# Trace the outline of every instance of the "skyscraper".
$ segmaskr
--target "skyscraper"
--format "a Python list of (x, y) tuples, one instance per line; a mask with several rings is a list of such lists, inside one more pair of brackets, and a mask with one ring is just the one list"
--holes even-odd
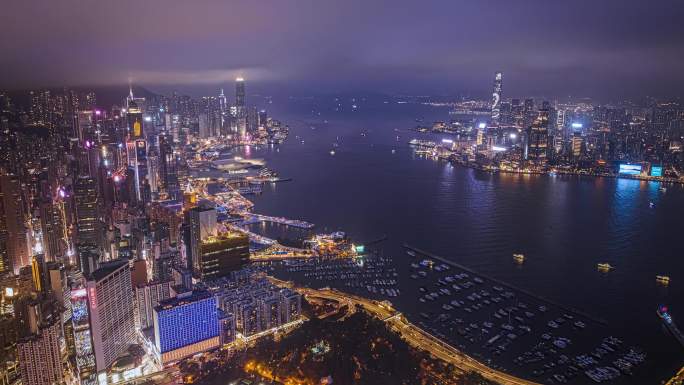
[(245, 83), (243, 78), (240, 77), (236, 79), (236, 115), (237, 131), (240, 136), (244, 136), (246, 132), (247, 128), (247, 113), (246, 106), (245, 87)]
[(548, 134), (549, 114), (549, 109), (540, 109), (537, 117), (528, 129), (527, 152), (527, 159), (539, 166), (544, 165), (547, 160)]
[(524, 100), (523, 109), (523, 113), (522, 128), (526, 131), (537, 117), (537, 113), (534, 108), (535, 104), (533, 98), (528, 98)]
[(198, 134), (199, 138), (206, 139), (214, 136), (213, 123), (212, 117), (209, 112), (204, 112), (199, 115), (198, 120)]
[(132, 93), (129, 97), (128, 106), (126, 113), (126, 117), (128, 125), (128, 132), (129, 136), (133, 139), (144, 138), (143, 120), (143, 116), (141, 108), (132, 97)]
[(502, 72), (496, 72), (494, 80), (492, 98), (491, 117), (492, 125), (498, 125), (500, 120), (500, 113), (502, 93)]
[(179, 189), (177, 169), (177, 160), (168, 137), (160, 137), (160, 159), (159, 157), (160, 164), (159, 170), (160, 178), (160, 186), (168, 195), (170, 199), (178, 199), (180, 190)]
[(21, 267), (29, 265), (30, 261), (30, 254), (27, 228), (25, 222), (25, 212), (23, 204), (24, 200), (21, 191), (21, 184), (18, 178), (12, 175), (2, 175), (0, 178), (0, 192), (2, 203), (2, 210), (0, 210), (0, 237), (6, 240), (5, 244), (7, 256), (6, 259), (9, 265), (8, 269), (18, 274)]
[(127, 260), (117, 260), (102, 265), (99, 269), (93, 272), (86, 285), (92, 337), (97, 372), (105, 370), (121, 355), (126, 352), (130, 344), (135, 343), (135, 332), (134, 307), (135, 302), (131, 280), (131, 271)]
[(100, 231), (101, 229), (99, 217), (99, 200), (96, 179), (91, 177), (81, 176), (76, 180), (74, 188), (74, 194), (76, 217), (76, 244), (87, 244), (98, 247), (100, 246)]
[(210, 237), (217, 235), (217, 213), (214, 208), (198, 207), (194, 207), (186, 212), (186, 219), (185, 221), (188, 226), (188, 239), (186, 239), (186, 252), (189, 263), (188, 268), (192, 270), (194, 274), (201, 270), (200, 261), (200, 247), (203, 241)]
[(147, 141), (145, 137), (143, 124), (144, 124), (142, 109), (134, 99), (131, 92), (128, 104), (127, 117), (130, 141), (127, 143), (128, 157), (128, 165), (134, 169), (135, 192), (137, 200), (144, 202), (145, 190), (145, 183), (148, 174), (147, 153)]
[(41, 229), (43, 241), (43, 247), (46, 258), (49, 261), (57, 260), (63, 255), (67, 245), (64, 243), (65, 235), (61, 212), (58, 205), (53, 204), (52, 199), (46, 198), (40, 202), (40, 211)]
[(219, 100), (219, 107), (220, 111), (222, 114), (227, 113), (228, 109), (227, 100), (226, 96), (225, 96), (223, 88), (221, 88), (220, 93), (218, 98)]
[(237, 79), (236, 77), (236, 105), (238, 108), (243, 107), (243, 109), (246, 105), (245, 90), (245, 83), (243, 78), (242, 77), (238, 77)]
[(249, 262), (249, 240), (248, 236), (242, 233), (234, 232), (228, 232), (214, 236), (210, 236), (201, 241), (198, 258), (193, 255), (193, 277), (203, 280), (212, 279), (227, 276), (232, 271), (238, 270)]

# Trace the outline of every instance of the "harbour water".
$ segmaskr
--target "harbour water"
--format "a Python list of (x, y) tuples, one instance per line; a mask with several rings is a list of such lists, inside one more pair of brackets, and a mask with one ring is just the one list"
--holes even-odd
[[(357, 242), (388, 236), (379, 246), (383, 256), (392, 258), (402, 295), (390, 300), (415, 322), (421, 321), (416, 315), (429, 310), (429, 304), (418, 302), (420, 282), (411, 278), (412, 266), (403, 244), (426, 250), (482, 274), (605, 321), (608, 333), (645, 350), (648, 360), (631, 375), (613, 383), (635, 384), (660, 383), (684, 364), (684, 350), (663, 327), (655, 311), (659, 304), (668, 305), (675, 320), (684, 325), (684, 246), (681, 222), (684, 217), (684, 189), (679, 185), (668, 186), (666, 194), (660, 191), (658, 183), (632, 180), (569, 176), (491, 174), (417, 156), (406, 143), (412, 138), (441, 139), (407, 130), (420, 118), (428, 121), (450, 119), (446, 108), (409, 103), (399, 104), (388, 98), (327, 98), (279, 99), (266, 106), (273, 115), (290, 125), (290, 138), (280, 146), (258, 149), (244, 149), (240, 155), (266, 159), (268, 166), (292, 181), (266, 185), (261, 195), (251, 196), (257, 213), (305, 220), (316, 224), (315, 232), (345, 231)], [(264, 228), (271, 236), (285, 238), (287, 231), (270, 224)], [(615, 269), (605, 274), (596, 270), (598, 262), (609, 262)], [(669, 287), (656, 284), (655, 275), (670, 275)], [(514, 263), (512, 253), (524, 253), (525, 263)], [(580, 376), (571, 383), (592, 383), (586, 376)]]

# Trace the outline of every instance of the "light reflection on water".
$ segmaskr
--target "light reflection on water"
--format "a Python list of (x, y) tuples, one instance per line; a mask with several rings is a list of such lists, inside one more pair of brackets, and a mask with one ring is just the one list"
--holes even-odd
[[(404, 130), (412, 126), (416, 115), (448, 120), (444, 111), (436, 109), (402, 110), (395, 106), (359, 113), (326, 113), (315, 119), (289, 106), (273, 113), (284, 121), (291, 115), (291, 122), (307, 121), (307, 125), (291, 124), (291, 138), (276, 151), (272, 149), (254, 150), (252, 156), (266, 158), (269, 167), (294, 181), (267, 186), (263, 195), (254, 198), (257, 212), (306, 220), (317, 224), (317, 232), (344, 230), (356, 239), (367, 240), (387, 234), (389, 238), (383, 245), (383, 251), (395, 258), (398, 267), (406, 273), (405, 254), (401, 247), (404, 242), (428, 250), (492, 276), (608, 320), (616, 335), (627, 336), (646, 349), (657, 364), (656, 372), (668, 373), (684, 360), (684, 352), (662, 329), (654, 310), (659, 303), (670, 304), (675, 317), (684, 328), (684, 249), (680, 221), (684, 214), (684, 192), (681, 186), (669, 186), (667, 193), (659, 192), (659, 183), (625, 179), (509, 174), (493, 174), (457, 167), (415, 155), (405, 144), (396, 143), (395, 127)], [(655, 274), (668, 274), (672, 280), (670, 288), (655, 284)], [(597, 273), (596, 266), (598, 262), (609, 262), (617, 268), (608, 274)], [(526, 254), (526, 263), (521, 267), (511, 262), (511, 254), (519, 252)], [(420, 134), (405, 130), (401, 134), (403, 143)], [(336, 156), (329, 156), (330, 145), (337, 141)], [(291, 139), (300, 134), (306, 144)], [(317, 130), (310, 130), (308, 123), (317, 124)], [(364, 128), (368, 133), (365, 137), (359, 134)]]

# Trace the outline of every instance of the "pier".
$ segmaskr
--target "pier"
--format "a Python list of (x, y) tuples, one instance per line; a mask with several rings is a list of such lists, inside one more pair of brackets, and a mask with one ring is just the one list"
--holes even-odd
[(281, 224), (298, 228), (305, 229), (311, 229), (316, 226), (312, 223), (300, 220), (289, 219), (282, 217), (276, 217), (258, 214), (250, 213), (244, 213), (245, 219), (240, 222), (240, 225), (246, 225), (263, 222), (269, 222)]
[(559, 308), (566, 311), (577, 314), (604, 326), (607, 326), (607, 321), (593, 316), (581, 311), (553, 301), (540, 296), (523, 289), (489, 276), (484, 275), (464, 266), (431, 253), (409, 245), (404, 243), (404, 248), (411, 250), (426, 257), (434, 259), (446, 264), (460, 269), (470, 273), (481, 277), (524, 294), (545, 303)]

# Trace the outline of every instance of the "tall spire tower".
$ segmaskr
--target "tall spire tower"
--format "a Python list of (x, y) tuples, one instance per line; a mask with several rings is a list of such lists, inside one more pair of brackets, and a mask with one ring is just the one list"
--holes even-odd
[(224, 93), (224, 89), (222, 87), (220, 90), (219, 99), (219, 104), (220, 110), (223, 114), (227, 109), (227, 99)]
[(496, 72), (494, 80), (492, 98), (491, 117), (492, 125), (499, 125), (502, 93), (502, 72)]

